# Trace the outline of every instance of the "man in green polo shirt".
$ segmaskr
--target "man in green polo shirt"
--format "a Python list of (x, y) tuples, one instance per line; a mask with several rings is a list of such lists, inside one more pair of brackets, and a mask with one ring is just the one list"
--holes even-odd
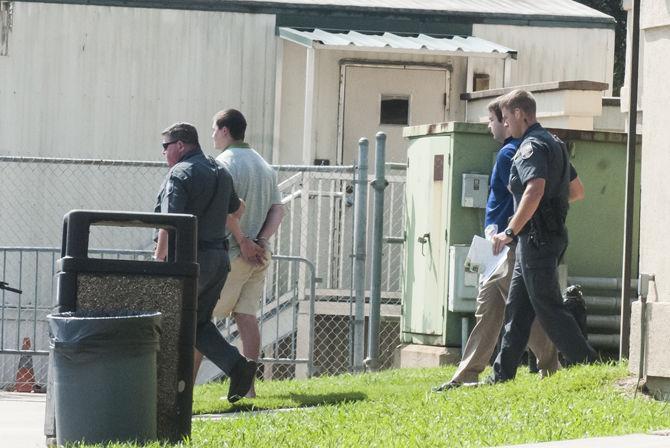
[[(247, 123), (242, 113), (234, 109), (229, 109), (217, 113), (213, 119), (213, 138), (215, 148), (223, 151), (216, 160), (227, 168), (232, 177), (236, 192), (246, 203), (245, 213), (239, 221), (235, 215), (229, 215), (226, 225), (232, 236), (230, 246), (231, 271), (221, 293), (220, 299), (213, 313), (214, 317), (224, 317), (232, 314), (238, 327), (243, 346), (243, 353), (250, 359), (257, 360), (260, 352), (260, 333), (256, 316), (262, 295), (266, 270), (270, 263), (271, 254), (269, 240), (279, 227), (283, 216), (283, 209), (275, 171), (259, 154), (244, 141)], [(246, 397), (256, 396), (253, 385)]]

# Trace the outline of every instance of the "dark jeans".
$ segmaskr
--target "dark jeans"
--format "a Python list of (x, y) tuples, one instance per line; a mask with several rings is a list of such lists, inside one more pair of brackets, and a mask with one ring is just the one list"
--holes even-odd
[(568, 364), (591, 362), (597, 360), (597, 354), (581, 333), (578, 325), (574, 318), (566, 309), (563, 304), (558, 278), (557, 264), (567, 245), (567, 236), (553, 236), (543, 245), (538, 248), (529, 242), (527, 235), (521, 234), (516, 251), (516, 261), (505, 312), (505, 325), (500, 351), (494, 363), (494, 381), (504, 381), (513, 379), (529, 338), (531, 324), (536, 316), (549, 337), (568, 362)]
[(205, 356), (229, 376), (233, 367), (242, 357), (237, 348), (228, 343), (218, 330), (212, 321), (212, 312), (218, 300), (230, 269), (230, 262), (226, 251), (222, 249), (198, 249), (198, 261), (200, 269), (198, 283), (198, 296), (196, 334), (196, 348)]

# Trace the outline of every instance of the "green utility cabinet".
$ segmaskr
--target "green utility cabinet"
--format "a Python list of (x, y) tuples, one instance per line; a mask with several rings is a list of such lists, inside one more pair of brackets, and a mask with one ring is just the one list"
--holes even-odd
[[(473, 183), (464, 181), (464, 174), (471, 174), (475, 181), (474, 188), (486, 197), (488, 189), (488, 180), (498, 145), (491, 137), (484, 125), (453, 122), (406, 128), (404, 136), (409, 138), (406, 198), (406, 246), (405, 255), (406, 275), (404, 280), (401, 337), (402, 343), (444, 346), (461, 346), (461, 320), (463, 314), (449, 311), (449, 279), (450, 268), (463, 270), (463, 266), (450, 266), (462, 251), (462, 245), (469, 245), (474, 234), (481, 234), (483, 229), (485, 200), (473, 207), (472, 199), (463, 197), (463, 185), (473, 187)], [(471, 284), (468, 296), (463, 298), (471, 300), (473, 312), (476, 286)], [(460, 290), (452, 287), (452, 294)]]

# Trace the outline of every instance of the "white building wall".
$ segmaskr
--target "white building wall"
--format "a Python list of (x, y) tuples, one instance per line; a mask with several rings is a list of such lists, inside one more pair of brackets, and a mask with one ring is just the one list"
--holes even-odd
[[(316, 50), (315, 118), (313, 122), (312, 145), (314, 152), (313, 158), (330, 159), (333, 165), (337, 159), (339, 98), (340, 92), (340, 61), (345, 59), (366, 62), (394, 62), (424, 64), (443, 64), (452, 66), (448, 117), (446, 121), (465, 120), (465, 103), (460, 100), (460, 94), (465, 92), (466, 84), (467, 58), (450, 56), (409, 54), (405, 55), (372, 52)], [(281, 130), (279, 142), (280, 163), (302, 163), (302, 134), (304, 115), (305, 72), (306, 48), (289, 42), (285, 42), (282, 81)], [(494, 64), (503, 65), (502, 60), (496, 58)], [(372, 141), (375, 136), (368, 136)]]
[[(508, 47), (518, 51), (518, 59), (511, 63), (509, 79), (505, 79), (504, 87), (551, 81), (582, 80), (605, 82), (610, 85), (606, 95), (611, 95), (613, 79), (614, 49), (614, 29), (557, 27), (557, 28), (505, 25), (476, 24), (473, 27), (473, 35)], [(486, 65), (479, 61), (476, 69), (486, 72)], [(493, 76), (498, 72), (492, 67), (489, 72)]]
[(198, 127), (203, 148), (211, 149), (211, 118), (216, 111), (229, 107), (239, 108), (246, 116), (249, 123), (248, 141), (266, 155), (270, 155), (272, 145), (275, 60), (274, 15), (49, 4), (16, 2), (7, 56), (0, 57), (0, 155), (76, 157), (147, 160), (161, 160), (160, 131), (175, 121), (190, 121)]
[[(670, 313), (670, 259), (666, 245), (663, 241), (668, 232), (668, 224), (670, 220), (670, 188), (665, 181), (670, 160), (667, 142), (670, 138), (667, 115), (670, 93), (667, 88), (667, 75), (670, 65), (670, 6), (666, 0), (644, 0), (641, 4), (640, 27), (640, 47), (644, 49), (644, 58), (640, 55), (640, 86), (644, 85), (644, 95), (637, 100), (643, 101), (644, 123), (642, 136), (640, 227), (640, 273), (653, 274), (656, 278), (650, 286), (647, 309), (643, 317), (639, 301), (633, 303), (631, 314), (630, 367), (631, 372), (638, 373), (643, 334), (645, 347), (644, 367), (643, 371), (648, 389), (658, 397), (670, 402), (670, 353), (667, 348)], [(630, 57), (627, 66), (627, 79), (630, 79)], [(646, 322), (646, 331), (642, 332), (642, 321)], [(629, 20), (629, 37), (633, 23)]]
[[(670, 188), (663, 181), (667, 176), (667, 171), (670, 164), (670, 152), (667, 147), (670, 136), (670, 129), (668, 125), (668, 105), (670, 101), (670, 92), (667, 88), (667, 74), (670, 69), (670, 61), (667, 56), (670, 55), (670, 7), (666, 2), (656, 1), (644, 1), (645, 9), (641, 15), (641, 41), (644, 45), (646, 55), (640, 73), (645, 85), (644, 106), (643, 153), (641, 164), (641, 199), (640, 272), (656, 274), (656, 287), (653, 292), (657, 295), (659, 300), (670, 302), (670, 260), (666, 246), (659, 241), (667, 234), (670, 221)], [(663, 188), (657, 187), (665, 184)]]

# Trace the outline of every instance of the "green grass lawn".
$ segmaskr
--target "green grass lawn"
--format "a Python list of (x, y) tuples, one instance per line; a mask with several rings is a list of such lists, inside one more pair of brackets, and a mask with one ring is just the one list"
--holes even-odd
[[(595, 365), (566, 369), (549, 378), (541, 380), (522, 367), (515, 381), (499, 385), (457, 389), (438, 394), (430, 392), (430, 387), (449, 379), (455, 367), (393, 370), (375, 374), (345, 375), (298, 381), (258, 382), (257, 389), (260, 398), (231, 405), (219, 398), (227, 392), (227, 383), (213, 384), (195, 388), (194, 414), (227, 413), (228, 417), (218, 420), (195, 420), (191, 440), (184, 446), (195, 447), (334, 447), (385, 446), (404, 447), (415, 446), (474, 447), (568, 439), (595, 436), (618, 435), (670, 428), (670, 408), (667, 403), (657, 402), (640, 395), (633, 399), (631, 386), (623, 387), (616, 384), (628, 376), (626, 365)], [(267, 410), (297, 408), (287, 412), (251, 413), (247, 411)], [(110, 445), (116, 447), (133, 445)]]

